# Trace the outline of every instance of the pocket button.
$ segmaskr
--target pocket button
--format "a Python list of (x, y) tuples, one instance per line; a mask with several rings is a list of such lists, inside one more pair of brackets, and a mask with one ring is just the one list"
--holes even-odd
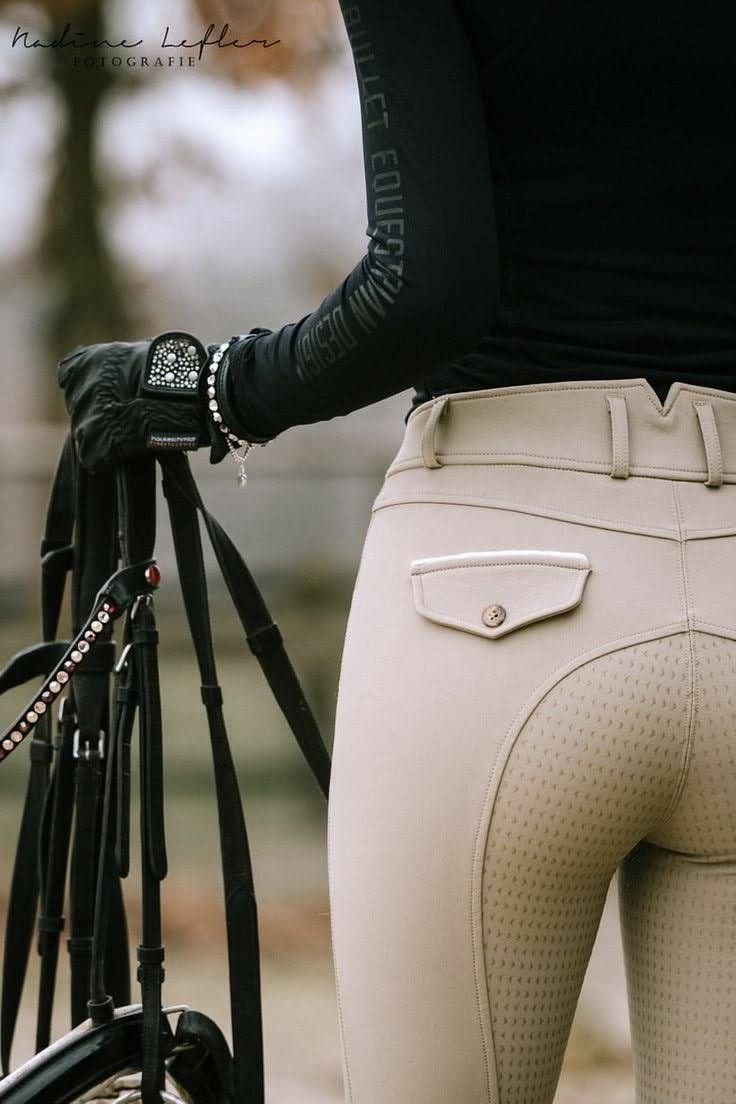
[(492, 604), (485, 608), (482, 613), (482, 620), (485, 625), (492, 628), (501, 624), (506, 619), (506, 611), (503, 606), (496, 604)]

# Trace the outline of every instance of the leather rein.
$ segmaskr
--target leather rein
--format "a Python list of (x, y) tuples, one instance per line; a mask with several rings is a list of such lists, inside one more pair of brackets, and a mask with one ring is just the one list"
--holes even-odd
[[(53, 484), (41, 549), (41, 643), (17, 653), (0, 673), (0, 694), (31, 680), (42, 679), (37, 691), (0, 738), (0, 764), (23, 746), (29, 751), (30, 767), (8, 905), (0, 1001), (0, 1100), (15, 1104), (37, 1098), (41, 1086), (58, 1086), (54, 1102), (68, 1099), (61, 1086), (65, 1039), (69, 1057), (87, 1033), (126, 1025), (140, 1056), (142, 1104), (165, 1102), (166, 1067), (186, 1086), (208, 1082), (209, 1101), (257, 1104), (265, 1101), (257, 908), (246, 822), (224, 718), (213, 644), (200, 526), (201, 519), (246, 638), (324, 796), (329, 792), (330, 758), (274, 622), (254, 580), (235, 545), (204, 504), (183, 452), (142, 459), (111, 473), (91, 474), (78, 464), (70, 440), (66, 440)], [(173, 1036), (162, 1008), (163, 958), (160, 886), (168, 871), (164, 822), (164, 760), (154, 595), (161, 576), (154, 558), (157, 466), (161, 472), (184, 607), (199, 670), (202, 700), (208, 722), (217, 803), (229, 973), (232, 1055), (218, 1027), (200, 1013), (185, 1009)], [(122, 883), (130, 867), (131, 746), (136, 718), (139, 738), (142, 933), (137, 956), (141, 1003), (132, 1006), (128, 938)], [(27, 1074), (10, 1073), (10, 1055), (34, 933), (40, 962), (35, 1049)], [(51, 1045), (51, 1023), (69, 866), (70, 1034)], [(72, 633), (70, 640), (58, 640), (64, 593), (70, 581)], [(112, 636), (120, 629), (120, 648)]]

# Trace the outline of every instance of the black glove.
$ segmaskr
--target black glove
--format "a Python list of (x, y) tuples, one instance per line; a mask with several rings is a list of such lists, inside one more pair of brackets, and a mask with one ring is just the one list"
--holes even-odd
[(160, 335), (152, 341), (106, 343), (77, 348), (58, 364), (57, 375), (71, 419), (72, 434), (80, 462), (91, 470), (103, 470), (156, 449), (186, 451), (210, 445), (210, 461), (217, 464), (227, 452), (226, 444), (209, 415), (203, 370), (209, 351), (192, 335), (172, 332)]

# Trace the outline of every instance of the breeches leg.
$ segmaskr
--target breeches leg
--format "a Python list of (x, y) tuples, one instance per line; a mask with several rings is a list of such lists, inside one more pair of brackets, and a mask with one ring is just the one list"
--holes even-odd
[[(527, 513), (420, 503), (381, 510), (373, 517), (355, 590), (343, 655), (329, 816), (330, 896), (347, 1102), (363, 1104), (552, 1104), (580, 990), (611, 879), (620, 867), (624, 934), (639, 1104), (733, 1104), (736, 1094), (736, 745), (727, 719), (736, 688), (736, 640), (691, 631), (681, 619), (677, 543), (615, 533)], [(469, 608), (524, 605), (521, 577), (490, 574), (481, 562), (438, 569), (437, 590), (413, 591), (409, 563), (486, 548), (583, 551), (594, 566), (580, 603), (492, 639), (465, 626)], [(646, 577), (637, 584), (631, 564), (647, 563)], [(633, 588), (637, 601), (622, 609), (620, 596)]]

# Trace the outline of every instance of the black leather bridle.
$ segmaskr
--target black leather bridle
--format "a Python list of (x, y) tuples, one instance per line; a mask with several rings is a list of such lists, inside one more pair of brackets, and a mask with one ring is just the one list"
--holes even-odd
[[(0, 764), (20, 747), (29, 751), (30, 769), (11, 887), (5, 937), (0, 1014), (0, 1100), (9, 1104), (66, 1104), (125, 1064), (143, 1072), (139, 1099), (145, 1104), (162, 1104), (166, 1071), (200, 1104), (263, 1104), (264, 1084), (257, 910), (246, 823), (225, 724), (213, 646), (200, 528), (202, 520), (248, 643), (325, 797), (329, 786), (330, 758), (274, 623), (255, 582), (233, 542), (204, 505), (184, 453), (158, 453), (111, 473), (91, 474), (77, 464), (72, 444), (66, 441), (54, 480), (41, 549), (41, 609), (43, 642), (18, 653), (0, 673), (0, 694), (34, 678), (43, 680), (35, 696), (0, 738)], [(219, 1027), (204, 1014), (185, 1007), (173, 1033), (160, 997), (164, 962), (159, 886), (167, 872), (163, 809), (163, 755), (154, 594), (161, 577), (154, 559), (157, 464), (168, 508), (183, 601), (200, 674), (202, 699), (208, 720), (217, 800), (229, 967), (232, 1054)], [(142, 937), (137, 953), (141, 1001), (132, 1005), (128, 937), (121, 881), (129, 872), (130, 747), (137, 716), (140, 742)], [(35, 1056), (11, 1073), (10, 1054), (35, 929), (40, 963)], [(51, 1023), (68, 866), (71, 1031), (51, 1044)], [(66, 581), (71, 580), (72, 638), (57, 640)], [(119, 648), (112, 635), (122, 625)]]

